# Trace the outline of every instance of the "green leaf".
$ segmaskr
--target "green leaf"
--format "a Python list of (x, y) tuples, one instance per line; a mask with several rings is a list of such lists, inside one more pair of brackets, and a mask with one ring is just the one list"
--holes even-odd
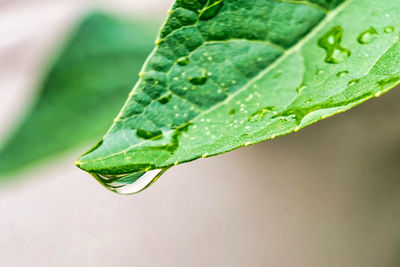
[(37, 98), (31, 109), (0, 152), (0, 172), (2, 176), (16, 172), (35, 163), (51, 158), (58, 154), (75, 148), (100, 137), (108, 127), (109, 123), (118, 112), (126, 97), (137, 79), (132, 73), (139, 71), (152, 47), (157, 28), (147, 24), (139, 24), (119, 19), (100, 13), (95, 13), (85, 18), (72, 35), (55, 60), (41, 84)]
[[(307, 1), (283, 0), (178, 0), (173, 6), (168, 19), (162, 29), (155, 49), (148, 59), (141, 73), (141, 77), (111, 128), (98, 145), (78, 160), (77, 165), (92, 174), (101, 182), (114, 191), (128, 193), (139, 191), (143, 186), (128, 188), (119, 182), (126, 174), (168, 168), (177, 164), (219, 154), (241, 147), (271, 139), (297, 130), (324, 118), (349, 109), (374, 96), (378, 96), (398, 84), (400, 79), (400, 6), (396, 0), (311, 0)], [(153, 172), (155, 180), (159, 177), (158, 172)]]

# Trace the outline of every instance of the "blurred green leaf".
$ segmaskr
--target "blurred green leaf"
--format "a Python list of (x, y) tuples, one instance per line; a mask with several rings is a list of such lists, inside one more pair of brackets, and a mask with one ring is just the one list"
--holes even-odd
[(120, 189), (124, 174), (163, 169), (202, 157), (207, 157), (230, 151), (239, 147), (256, 143), (295, 131), (322, 119), (347, 110), (394, 87), (400, 80), (400, 44), (399, 40), (400, 6), (396, 0), (373, 1), (367, 0), (258, 1), (254, 0), (176, 0), (168, 19), (162, 29), (156, 47), (144, 67), (141, 78), (130, 95), (128, 101), (101, 142), (78, 160), (77, 165), (111, 187)]
[(85, 18), (78, 26), (51, 66), (39, 89), (36, 101), (0, 151), (0, 176), (14, 173), (34, 164), (54, 157), (63, 152), (74, 149), (90, 141), (100, 137), (114, 117), (138, 78), (132, 73), (138, 73), (153, 45), (157, 30), (152, 24), (131, 22), (101, 13), (93, 13)]

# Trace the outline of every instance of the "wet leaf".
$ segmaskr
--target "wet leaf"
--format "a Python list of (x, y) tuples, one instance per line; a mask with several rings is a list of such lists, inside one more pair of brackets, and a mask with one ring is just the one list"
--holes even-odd
[(137, 80), (137, 76), (131, 74), (139, 71), (152, 47), (157, 28), (151, 25), (141, 24), (131, 22), (100, 13), (95, 13), (84, 19), (71, 36), (51, 66), (39, 89), (37, 99), (28, 113), (0, 152), (0, 172), (1, 176), (19, 171), (36, 163), (52, 158), (56, 155), (83, 145), (96, 138), (100, 137), (118, 111), (132, 87)]
[(349, 109), (374, 96), (378, 96), (398, 84), (400, 79), (400, 44), (399, 40), (400, 18), (400, 5), (394, 0), (373, 1), (367, 0), (315, 0), (311, 1), (245, 0), (178, 0), (173, 6), (167, 21), (161, 30), (156, 47), (141, 72), (141, 78), (131, 93), (125, 105), (110, 129), (98, 145), (78, 160), (77, 166), (95, 175), (106, 187), (112, 179), (112, 190), (117, 191), (122, 187), (115, 175), (122, 179), (128, 174), (152, 170), (160, 170), (181, 163), (226, 152), (237, 148), (271, 139), (297, 130), (324, 118)]

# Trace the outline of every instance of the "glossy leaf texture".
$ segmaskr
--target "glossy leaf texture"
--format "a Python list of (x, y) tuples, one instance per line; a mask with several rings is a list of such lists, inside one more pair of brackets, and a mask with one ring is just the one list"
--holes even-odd
[(137, 79), (132, 73), (138, 72), (154, 45), (154, 36), (158, 29), (153, 24), (139, 23), (129, 21), (112, 16), (97, 12), (89, 15), (78, 25), (51, 65), (39, 88), (37, 98), (31, 108), (0, 151), (0, 176), (16, 173), (33, 164), (52, 158), (56, 155), (83, 145), (100, 137), (108, 127), (109, 123), (118, 112), (126, 97)]
[(140, 73), (140, 79), (130, 94), (126, 104), (101, 142), (78, 160), (77, 166), (93, 174), (104, 184), (111, 180), (117, 187), (119, 179), (124, 179), (126, 174), (165, 169), (177, 164), (215, 155), (290, 133), (334, 114), (345, 111), (374, 96), (378, 96), (397, 85), (400, 79), (400, 6), (397, 0), (372, 1), (368, 0), (312, 0), (308, 1), (270, 0), (177, 0), (171, 9), (169, 17), (162, 28), (155, 48)]

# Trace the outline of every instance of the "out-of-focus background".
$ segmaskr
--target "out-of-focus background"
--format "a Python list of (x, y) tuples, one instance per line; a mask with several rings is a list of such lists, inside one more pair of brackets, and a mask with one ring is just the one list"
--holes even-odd
[[(348, 112), (320, 122), (297, 133), (205, 160), (200, 160), (173, 168), (148, 190), (135, 196), (119, 196), (106, 190), (87, 174), (72, 165), (78, 155), (92, 144), (23, 173), (15, 182), (0, 184), (0, 266), (206, 266), (337, 267), (396, 267), (400, 266), (400, 123), (400, 88), (396, 88), (381, 97), (370, 101)], [(133, 1), (127, 0), (57, 0), (0, 0), (0, 137), (4, 137), (29, 105), (49, 57), (57, 48), (70, 28), (81, 16), (94, 7), (133, 17), (137, 20), (156, 20), (161, 23), (172, 1), (162, 0)]]

